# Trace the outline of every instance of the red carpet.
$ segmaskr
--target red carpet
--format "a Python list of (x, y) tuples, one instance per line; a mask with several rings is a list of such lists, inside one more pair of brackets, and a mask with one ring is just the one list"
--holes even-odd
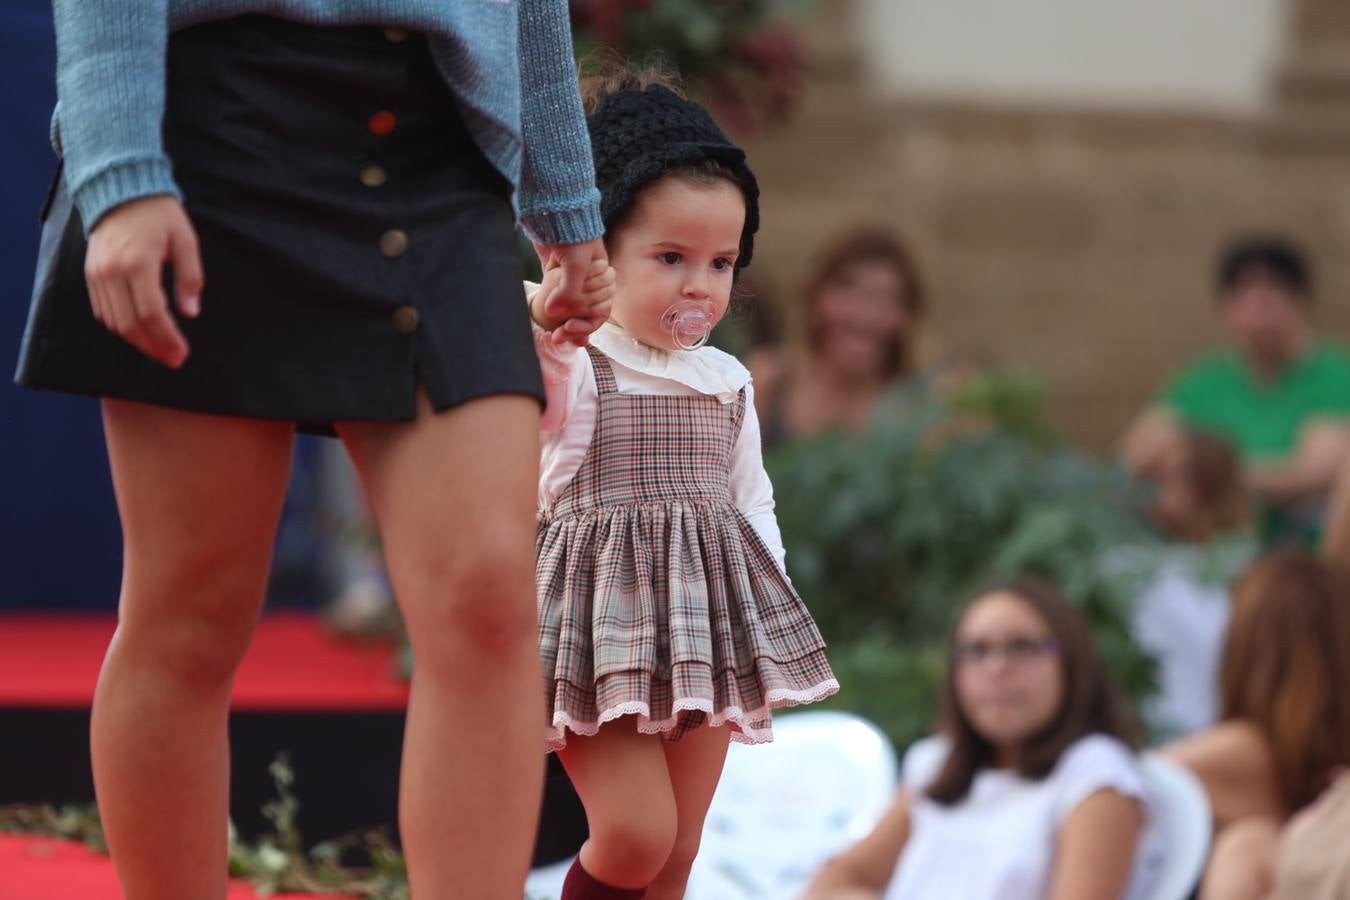
[[(406, 708), (407, 687), (393, 672), (393, 649), (385, 643), (360, 643), (333, 637), (315, 615), (286, 612), (264, 616), (238, 675), (231, 705), (242, 712), (397, 712)], [(113, 615), (65, 615), (0, 613), (0, 708), (46, 710), (89, 709), (98, 671), (116, 623)], [(111, 861), (75, 843), (0, 835), (0, 900), (118, 900), (120, 895)], [(228, 900), (255, 900), (258, 896), (247, 883), (232, 885)]]
[[(393, 672), (393, 649), (384, 643), (363, 644), (333, 637), (313, 614), (286, 612), (264, 616), (237, 677), (232, 707), (246, 711), (325, 710), (391, 711), (405, 708), (408, 688)], [(0, 613), (0, 707), (87, 708), (91, 703), (98, 670), (116, 623), (113, 615), (53, 615)]]
[[(0, 835), (0, 896), (6, 900), (120, 900), (121, 896), (112, 864), (108, 858), (90, 851), (82, 845), (70, 842)], [(232, 883), (227, 896), (229, 900), (258, 900), (259, 896), (247, 883)], [(273, 898), (302, 898), (316, 895), (276, 894)]]

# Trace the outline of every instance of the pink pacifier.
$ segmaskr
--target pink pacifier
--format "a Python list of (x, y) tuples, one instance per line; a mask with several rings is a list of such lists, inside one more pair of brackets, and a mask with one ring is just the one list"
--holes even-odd
[(713, 321), (705, 305), (691, 300), (682, 300), (669, 307), (663, 315), (661, 321), (662, 325), (670, 334), (674, 342), (680, 349), (690, 351), (698, 349), (708, 342), (713, 326)]

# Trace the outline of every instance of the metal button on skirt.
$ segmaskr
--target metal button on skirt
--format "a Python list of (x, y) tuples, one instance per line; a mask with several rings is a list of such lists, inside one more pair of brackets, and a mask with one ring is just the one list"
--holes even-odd
[(169, 38), (164, 142), (200, 243), (206, 282), (199, 318), (179, 321), (192, 352), (177, 372), (149, 359), (105, 329), (92, 316), (83, 271), (85, 248), (82, 225), (60, 178), (46, 213), (33, 302), (15, 379), (22, 385), (120, 398), (211, 413), (290, 420), (321, 431), (337, 420), (411, 419), (419, 386), (438, 410), (493, 393), (544, 396), (529, 329), (508, 184), (482, 154), (462, 122), (423, 39), (377, 28), (317, 28), (265, 17), (239, 17), (187, 28)]

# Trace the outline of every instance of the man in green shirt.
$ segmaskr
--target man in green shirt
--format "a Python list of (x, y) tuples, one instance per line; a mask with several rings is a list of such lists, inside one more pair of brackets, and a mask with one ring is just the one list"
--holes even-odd
[(1175, 374), (1151, 406), (1136, 419), (1123, 441), (1122, 456), (1130, 469), (1147, 476), (1180, 429), (1211, 432), (1231, 442), (1242, 457), (1248, 486), (1265, 504), (1268, 537), (1277, 538), (1303, 530), (1317, 519), (1341, 465), (1350, 453), (1350, 350), (1315, 338), (1309, 318), (1312, 302), (1311, 276), (1300, 250), (1282, 240), (1261, 238), (1236, 242), (1223, 254), (1218, 271), (1219, 309), (1231, 346), (1192, 361)]

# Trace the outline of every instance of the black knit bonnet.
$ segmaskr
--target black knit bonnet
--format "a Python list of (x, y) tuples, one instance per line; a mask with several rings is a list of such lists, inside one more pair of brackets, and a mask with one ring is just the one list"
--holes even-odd
[(746, 164), (744, 151), (730, 142), (703, 107), (682, 98), (665, 87), (653, 85), (641, 90), (622, 90), (606, 96), (587, 119), (595, 165), (597, 186), (601, 193), (601, 214), (607, 229), (618, 223), (630, 210), (640, 190), (673, 169), (705, 161), (716, 162), (730, 171), (735, 177), (744, 196), (746, 215), (736, 267), (743, 268), (750, 262), (759, 221), (757, 180)]

